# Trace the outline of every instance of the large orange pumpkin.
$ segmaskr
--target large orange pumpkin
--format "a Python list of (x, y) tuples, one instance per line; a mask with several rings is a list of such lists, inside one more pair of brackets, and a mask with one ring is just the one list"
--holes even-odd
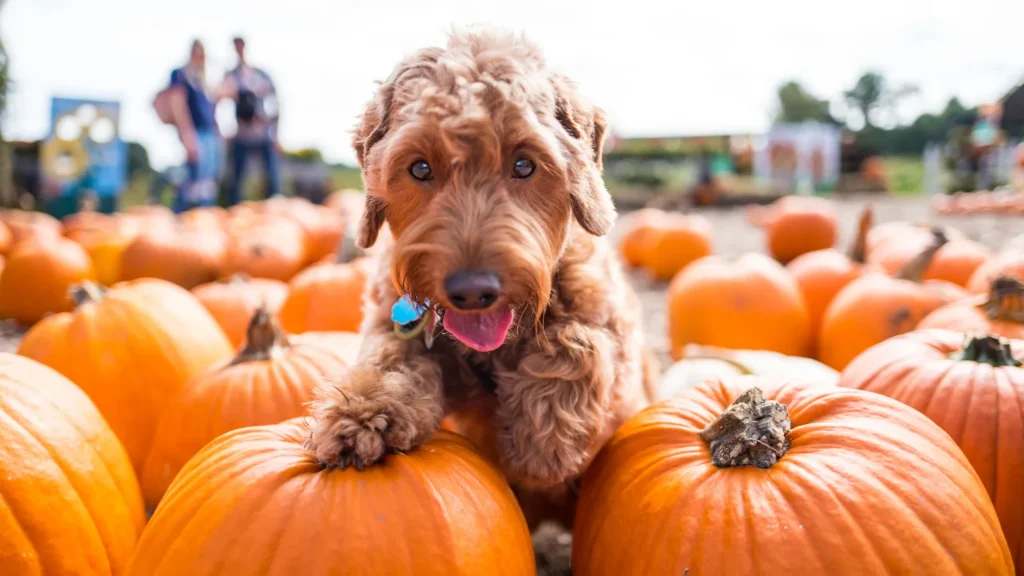
[(957, 301), (939, 308), (928, 315), (918, 324), (917, 329), (946, 329), (969, 333), (992, 334), (1008, 338), (1024, 339), (1024, 283), (1011, 277), (1004, 277), (993, 280), (989, 295)]
[(535, 567), (529, 531), (513, 494), (497, 469), (477, 454), (465, 439), (443, 430), (422, 446), (406, 454), (390, 454), (381, 462), (364, 470), (324, 468), (304, 446), (310, 431), (302, 418), (275, 425), (246, 428), (227, 433), (204, 447), (180, 472), (149, 523), (129, 564), (128, 576), (237, 576), (252, 575), (281, 576), (299, 574), (307, 576), (408, 574), (458, 576), (534, 574)]
[[(991, 257), (990, 251), (984, 246), (967, 239), (947, 228), (942, 231), (949, 241), (936, 253), (922, 277), (926, 280), (942, 280), (961, 286), (966, 286), (974, 272)], [(874, 250), (869, 246), (867, 262), (891, 274), (896, 274), (919, 253), (930, 246), (934, 235), (928, 228), (902, 224), (891, 228), (889, 235), (874, 239), (875, 245)]]
[(919, 410), (944, 429), (960, 447), (981, 479), (994, 504), (1018, 571), (1024, 571), (1024, 428), (1024, 341), (1016, 340), (1011, 342), (990, 336), (964, 337), (963, 333), (941, 330), (925, 330), (904, 335), (876, 345), (855, 359), (841, 375), (840, 385), (886, 395)]
[(31, 325), (50, 314), (71, 310), (74, 304), (67, 294), (71, 286), (80, 282), (96, 279), (91, 260), (83, 248), (73, 241), (59, 237), (48, 239), (37, 239), (23, 242), (16, 246), (9, 255), (0, 278), (0, 317), (13, 319), (22, 324)]
[(811, 320), (811, 338), (815, 348), (826, 308), (842, 288), (865, 273), (866, 236), (872, 224), (873, 218), (873, 211), (870, 206), (862, 211), (856, 237), (847, 256), (833, 249), (819, 250), (802, 254), (785, 266), (794, 279), (807, 305)]
[(122, 574), (144, 524), (145, 516), (137, 481), (123, 446), (85, 394), (71, 381), (44, 365), (12, 354), (0, 353), (0, 495), (0, 572), (6, 576), (52, 575), (61, 576)]
[(648, 246), (647, 237), (651, 235), (658, 225), (667, 216), (663, 211), (652, 208), (645, 208), (627, 214), (621, 217), (618, 222), (618, 226), (622, 231), (619, 240), (619, 249), (621, 257), (626, 265), (632, 267), (640, 267), (645, 264)]
[(754, 574), (847, 575), (884, 574), (1013, 574), (1012, 559), (992, 505), (977, 474), (949, 436), (919, 412), (883, 396), (820, 384), (738, 376), (726, 381), (711, 380), (686, 393), (651, 406), (625, 423), (599, 454), (582, 480), (573, 537), (573, 574), (581, 576)]
[(241, 275), (237, 275), (225, 281), (212, 282), (198, 286), (191, 291), (210, 313), (224, 331), (235, 350), (245, 342), (248, 326), (253, 315), (261, 306), (265, 306), (272, 315), (276, 315), (288, 294), (288, 284), (278, 280), (251, 278)]
[(18, 210), (6, 210), (0, 213), (0, 221), (6, 224), (11, 234), (11, 247), (27, 240), (37, 239), (48, 240), (58, 237), (62, 234), (62, 223), (51, 215), (39, 212)]
[(311, 331), (358, 331), (363, 318), (363, 294), (367, 281), (367, 259), (360, 259), (349, 263), (339, 262), (312, 266), (298, 274), (289, 284), (289, 293), (281, 307), (279, 315), (282, 326), (289, 333), (301, 333)]
[(140, 471), (150, 448), (159, 417), (168, 402), (177, 395), (185, 381), (219, 360), (229, 357), (233, 351), (223, 332), (202, 305), (186, 290), (159, 279), (120, 283), (106, 291), (88, 282), (72, 291), (78, 307), (72, 312), (50, 316), (31, 329), (20, 343), (18, 353), (52, 367), (72, 380), (88, 394), (125, 446), (136, 470)]
[(800, 255), (811, 251), (828, 249), (834, 246), (838, 237), (838, 225), (833, 202), (821, 198), (794, 196), (785, 196), (767, 207), (750, 207), (747, 212), (748, 221), (766, 230), (768, 251), (774, 258), (783, 263), (787, 263)]
[(692, 263), (673, 280), (668, 289), (669, 331), (672, 357), (678, 360), (683, 356), (682, 351), (687, 344), (698, 344), (734, 349), (770, 350), (794, 356), (808, 356), (811, 346), (811, 324), (807, 307), (794, 280), (781, 265), (764, 255), (747, 253), (732, 263), (712, 255)]
[(222, 278), (240, 273), (259, 278), (266, 278), (288, 281), (299, 271), (306, 262), (307, 254), (307, 243), (306, 236), (302, 228), (294, 222), (280, 216), (274, 219), (269, 219), (263, 224), (234, 233), (229, 243), (222, 272)]
[(942, 306), (968, 296), (965, 290), (953, 284), (937, 280), (922, 281), (923, 271), (928, 267), (934, 255), (946, 242), (945, 236), (937, 230), (933, 244), (908, 263), (895, 278), (879, 272), (871, 272), (850, 283), (837, 294), (826, 310), (818, 340), (818, 359), (837, 370), (841, 370), (856, 356), (871, 346), (894, 336), (913, 330), (927, 314)]
[(177, 226), (170, 229), (159, 229), (141, 234), (128, 247), (123, 254), (121, 274), (124, 280), (151, 278), (166, 280), (187, 289), (217, 279), (224, 265), (227, 248), (227, 238), (223, 232), (208, 229)]
[(221, 434), (243, 427), (278, 423), (304, 414), (306, 406), (313, 398), (313, 391), (317, 386), (340, 378), (354, 352), (343, 348), (330, 335), (322, 336), (315, 333), (290, 337), (281, 332), (272, 316), (264, 307), (255, 312), (249, 325), (245, 345), (237, 355), (190, 379), (162, 414), (141, 478), (147, 506), (154, 508), (178, 472), (203, 446)]
[(977, 294), (987, 293), (993, 281), (1000, 277), (1012, 277), (1024, 283), (1024, 253), (1016, 252), (1005, 252), (990, 259), (977, 268), (967, 284), (967, 289), (971, 292)]
[(664, 281), (670, 280), (692, 262), (712, 253), (711, 224), (705, 217), (698, 215), (666, 214), (643, 238), (643, 265), (654, 279)]

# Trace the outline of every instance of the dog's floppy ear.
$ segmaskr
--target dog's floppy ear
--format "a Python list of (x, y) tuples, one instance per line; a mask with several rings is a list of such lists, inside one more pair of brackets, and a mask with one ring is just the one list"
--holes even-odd
[(552, 81), (555, 91), (555, 116), (560, 125), (571, 137), (580, 141), (590, 153), (581, 159), (583, 166), (570, 167), (571, 193), (570, 199), (574, 217), (586, 231), (596, 236), (605, 235), (614, 223), (616, 216), (614, 205), (601, 177), (603, 145), (607, 124), (603, 111), (585, 103), (578, 97), (575, 87), (570, 80), (562, 76), (555, 76)]

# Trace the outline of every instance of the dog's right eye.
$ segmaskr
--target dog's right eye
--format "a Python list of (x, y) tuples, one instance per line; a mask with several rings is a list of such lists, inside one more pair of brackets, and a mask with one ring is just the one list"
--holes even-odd
[(408, 170), (411, 176), (415, 179), (421, 181), (428, 181), (432, 179), (432, 172), (429, 164), (425, 161), (420, 160), (411, 164)]

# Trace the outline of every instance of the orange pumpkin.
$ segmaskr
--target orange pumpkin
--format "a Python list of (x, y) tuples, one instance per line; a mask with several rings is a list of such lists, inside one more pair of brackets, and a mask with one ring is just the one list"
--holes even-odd
[(683, 357), (683, 349), (690, 343), (734, 349), (770, 350), (789, 355), (806, 356), (810, 351), (810, 316), (796, 283), (780, 264), (761, 254), (745, 254), (732, 263), (715, 256), (698, 259), (675, 277), (668, 289), (669, 331), (672, 357), (677, 360)]
[(93, 211), (82, 211), (66, 216), (62, 221), (63, 235), (73, 239), (76, 234), (83, 230), (108, 229), (112, 228), (116, 225), (114, 217), (110, 215)]
[(971, 277), (967, 285), (969, 291), (976, 294), (983, 294), (988, 292), (992, 282), (999, 277), (1012, 277), (1024, 283), (1024, 253), (1014, 252), (1005, 252), (990, 259), (977, 268)]
[(243, 427), (278, 423), (304, 414), (317, 385), (340, 378), (354, 352), (339, 348), (332, 336), (321, 336), (315, 333), (289, 337), (282, 333), (267, 308), (260, 308), (252, 316), (244, 346), (234, 358), (223, 362), (189, 380), (163, 413), (140, 479), (147, 506), (154, 508), (178, 472), (202, 447), (221, 434)]
[(178, 221), (187, 226), (193, 228), (222, 230), (226, 224), (229, 218), (227, 210), (218, 206), (209, 206), (205, 207), (198, 207), (185, 211), (178, 215)]
[(4, 222), (0, 221), (0, 256), (6, 256), (12, 247), (14, 240), (10, 229)]
[(11, 247), (27, 240), (38, 239), (48, 240), (58, 237), (62, 234), (62, 226), (59, 220), (47, 214), (39, 212), (18, 210), (6, 210), (0, 213), (0, 221), (6, 224), (11, 234)]
[(229, 242), (221, 277), (228, 277), (239, 273), (259, 278), (266, 278), (288, 281), (306, 264), (307, 252), (306, 236), (298, 224), (283, 218), (271, 219), (263, 224), (234, 234)]
[(171, 229), (160, 229), (142, 234), (132, 241), (123, 254), (121, 275), (126, 280), (152, 278), (165, 280), (188, 289), (217, 279), (225, 263), (227, 240), (223, 232), (178, 226)]
[(217, 361), (231, 356), (233, 351), (223, 332), (205, 309), (189, 292), (167, 282), (156, 279), (120, 283), (106, 291), (88, 282), (72, 291), (77, 306), (73, 312), (50, 316), (28, 331), (18, 349), (18, 353), (52, 367), (69, 378), (88, 394), (123, 443), (138, 473), (148, 453), (159, 417), (168, 402), (177, 395), (185, 381)]
[(289, 284), (289, 292), (279, 312), (281, 324), (287, 332), (296, 334), (311, 331), (358, 331), (363, 318), (363, 294), (367, 281), (367, 260), (361, 259), (348, 263), (319, 264), (303, 270)]
[(324, 468), (304, 446), (309, 433), (305, 420), (297, 419), (276, 425), (245, 428), (224, 434), (203, 448), (179, 473), (148, 525), (129, 564), (127, 576), (158, 576), (240, 574), (325, 576), (329, 574), (364, 575), (404, 574), (433, 575), (521, 575), (534, 573), (535, 565), (529, 531), (514, 497), (498, 470), (478, 455), (462, 437), (442, 431), (424, 445), (406, 454), (390, 454), (381, 462), (364, 470)]
[(711, 224), (705, 217), (697, 215), (666, 214), (643, 238), (644, 267), (655, 280), (668, 281), (692, 262), (712, 254), (711, 233)]
[(212, 282), (198, 286), (191, 291), (210, 313), (224, 331), (235, 350), (245, 342), (248, 326), (253, 315), (262, 305), (273, 315), (277, 314), (288, 293), (288, 284), (278, 280), (251, 278), (241, 275), (236, 275), (226, 281)]
[(836, 243), (838, 236), (838, 225), (833, 202), (819, 198), (795, 196), (784, 196), (768, 207), (750, 207), (747, 212), (748, 221), (767, 230), (767, 251), (778, 261), (786, 263), (807, 252), (832, 248)]
[(339, 245), (345, 237), (348, 225), (340, 212), (323, 206), (314, 207), (320, 219), (310, 228), (311, 244), (308, 260), (312, 261), (319, 260), (331, 254), (335, 253)]
[[(880, 224), (871, 228), (867, 235), (866, 244), (868, 262), (877, 262), (888, 257), (885, 253), (890, 250), (904, 250), (908, 245), (912, 247), (911, 257), (931, 245), (934, 235), (932, 226), (903, 221), (895, 221)], [(951, 241), (966, 239), (960, 231), (950, 227), (941, 229), (946, 238)]]
[(71, 310), (74, 304), (67, 294), (71, 286), (80, 282), (96, 279), (90, 258), (83, 248), (73, 241), (58, 236), (48, 240), (38, 239), (19, 243), (9, 255), (0, 278), (0, 317), (13, 319), (22, 324), (31, 325), (50, 314)]
[(856, 356), (871, 346), (887, 339), (913, 330), (925, 316), (938, 308), (967, 296), (966, 291), (956, 285), (938, 280), (922, 280), (923, 271), (928, 268), (936, 252), (947, 242), (941, 230), (936, 230), (933, 244), (908, 263), (895, 278), (879, 272), (871, 272), (852, 282), (840, 291), (826, 310), (818, 340), (818, 360), (840, 371)]
[[(924, 280), (943, 280), (961, 286), (966, 286), (972, 275), (991, 255), (987, 248), (975, 242), (966, 239), (948, 242), (937, 254), (923, 276)], [(915, 240), (905, 244), (895, 245), (870, 261), (890, 274), (895, 274), (912, 259), (914, 255), (924, 249), (927, 245)]]
[(0, 494), (0, 571), (6, 576), (104, 574), (122, 574), (146, 520), (139, 487), (124, 448), (85, 394), (73, 382), (39, 363), (8, 353), (0, 353)]
[(662, 211), (652, 208), (645, 208), (627, 214), (620, 218), (618, 224), (623, 233), (619, 240), (619, 249), (621, 257), (626, 265), (632, 267), (642, 267), (646, 262), (648, 243), (647, 239), (667, 215)]
[(988, 295), (980, 295), (951, 303), (937, 309), (928, 315), (918, 324), (917, 329), (945, 329), (968, 333), (992, 334), (1012, 339), (1024, 339), (1024, 283), (1012, 277), (1002, 277), (993, 281)]
[(122, 263), (125, 252), (136, 236), (125, 232), (115, 227), (109, 228), (79, 228), (66, 236), (78, 243), (87, 253), (92, 261), (97, 281), (102, 285), (110, 286), (122, 280)]
[(860, 355), (842, 373), (839, 385), (882, 394), (900, 401), (920, 411), (945, 430), (961, 448), (987, 490), (998, 514), (1018, 572), (1024, 571), (1024, 493), (1021, 489), (1024, 465), (1024, 341), (1016, 340), (1011, 342), (990, 336), (969, 337), (966, 342), (962, 333), (942, 330), (926, 330), (912, 333), (878, 344)]
[(996, 514), (977, 474), (949, 436), (919, 412), (883, 396), (821, 384), (737, 376), (726, 381), (711, 380), (686, 393), (651, 406), (625, 423), (599, 454), (582, 480), (573, 536), (573, 574), (585, 576), (636, 574), (827, 574), (836, 576), (874, 574), (1013, 574), (1013, 563)]
[(839, 291), (854, 280), (865, 274), (865, 249), (866, 235), (872, 224), (873, 212), (870, 206), (864, 209), (861, 215), (857, 234), (849, 254), (845, 255), (832, 249), (809, 252), (795, 258), (786, 267), (794, 279), (807, 305), (811, 320), (811, 338), (815, 348), (826, 309)]

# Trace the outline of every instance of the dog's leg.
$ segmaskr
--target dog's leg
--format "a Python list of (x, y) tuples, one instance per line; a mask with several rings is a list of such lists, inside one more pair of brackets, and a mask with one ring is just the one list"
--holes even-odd
[(576, 477), (588, 464), (598, 440), (605, 434), (612, 386), (615, 378), (613, 338), (605, 330), (573, 321), (546, 326), (544, 337), (528, 345), (515, 372), (498, 373), (498, 447), (506, 470), (519, 485), (538, 488), (551, 487)]
[(402, 340), (394, 334), (389, 317), (382, 317), (368, 330), (364, 330), (364, 340), (357, 363), (337, 382), (326, 382), (318, 391), (310, 411), (314, 420), (308, 446), (323, 465), (360, 468), (377, 462), (388, 452), (407, 451), (424, 442), (438, 429), (443, 413), (443, 390), (440, 367), (427, 353), (422, 339)]

